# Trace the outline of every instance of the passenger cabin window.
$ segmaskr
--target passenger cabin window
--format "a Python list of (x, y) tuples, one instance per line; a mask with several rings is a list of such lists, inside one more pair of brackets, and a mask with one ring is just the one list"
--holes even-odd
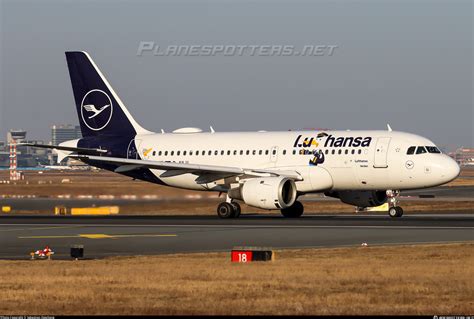
[(416, 154), (420, 154), (427, 153), (427, 152), (424, 146), (418, 146), (417, 151), (416, 149)]
[(286, 150), (283, 150), (283, 155), (286, 155)]
[(414, 146), (410, 146), (412, 147), (409, 147), (406, 154), (409, 155), (410, 155), (414, 154), (416, 147)]
[(433, 146), (426, 146), (427, 151), (430, 153), (441, 153), (439, 149), (437, 147)]

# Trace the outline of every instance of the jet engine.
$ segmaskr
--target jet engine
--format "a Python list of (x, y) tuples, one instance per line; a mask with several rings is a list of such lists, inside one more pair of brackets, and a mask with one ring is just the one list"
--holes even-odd
[(343, 203), (360, 207), (369, 207), (378, 206), (384, 204), (387, 200), (387, 196), (385, 191), (337, 191), (333, 192), (329, 192), (324, 194), (331, 197), (339, 198)]
[(297, 196), (297, 190), (294, 180), (284, 177), (263, 177), (261, 178), (255, 178), (247, 180), (237, 188), (230, 189), (228, 193), (230, 198), (242, 200), (248, 205), (264, 209), (283, 209), (293, 205)]

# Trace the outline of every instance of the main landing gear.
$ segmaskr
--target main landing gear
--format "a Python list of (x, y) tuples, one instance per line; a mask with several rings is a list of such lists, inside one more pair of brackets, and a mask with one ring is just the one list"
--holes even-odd
[(388, 212), (389, 216), (393, 218), (402, 217), (403, 215), (403, 209), (399, 206), (398, 205), (399, 203), (398, 198), (400, 194), (400, 191), (397, 191), (387, 190), (388, 203), (389, 207)]
[(239, 217), (241, 213), (241, 209), (240, 205), (236, 202), (227, 202), (227, 201), (219, 204), (217, 208), (217, 213), (220, 218), (237, 218)]
[(302, 203), (298, 201), (295, 201), (293, 205), (287, 208), (281, 210), (281, 213), (284, 217), (289, 218), (296, 218), (301, 217), (304, 211), (304, 207)]

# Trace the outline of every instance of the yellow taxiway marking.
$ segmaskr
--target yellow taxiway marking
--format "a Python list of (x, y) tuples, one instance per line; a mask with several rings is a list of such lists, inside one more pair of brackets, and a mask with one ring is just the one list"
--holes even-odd
[(93, 239), (101, 239), (108, 238), (112, 238), (114, 237), (106, 234), (79, 234), (79, 237)]
[(123, 235), (118, 234), (114, 235), (104, 234), (80, 234), (76, 235), (72, 235), (54, 236), (22, 236), (17, 238), (22, 239), (44, 239), (67, 238), (78, 238), (99, 239), (112, 239), (123, 238), (146, 237), (177, 237), (177, 234), (121, 234)]

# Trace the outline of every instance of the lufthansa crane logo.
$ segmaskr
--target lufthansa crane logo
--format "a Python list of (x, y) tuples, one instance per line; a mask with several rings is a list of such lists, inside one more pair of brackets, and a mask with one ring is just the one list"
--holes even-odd
[(108, 94), (101, 90), (97, 89), (93, 89), (86, 93), (81, 103), (81, 114), (82, 120), (87, 127), (92, 130), (97, 131), (104, 129), (108, 124), (112, 117), (113, 109), (113, 105), (111, 100)]

